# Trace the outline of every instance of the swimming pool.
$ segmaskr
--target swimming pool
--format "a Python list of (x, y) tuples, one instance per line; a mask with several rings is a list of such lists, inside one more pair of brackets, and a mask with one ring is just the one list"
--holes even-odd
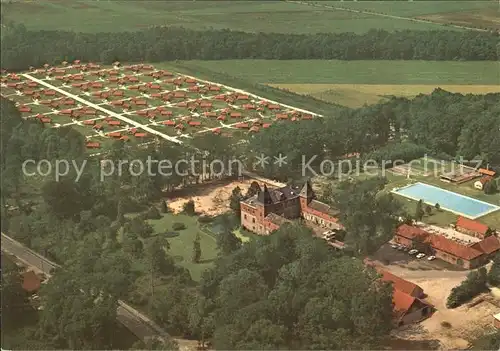
[(393, 190), (392, 192), (397, 194), (417, 201), (421, 200), (425, 203), (433, 206), (437, 203), (439, 204), (441, 209), (466, 217), (470, 219), (475, 219), (500, 209), (500, 207), (489, 203), (485, 202), (434, 186), (420, 182), (409, 185), (405, 187)]

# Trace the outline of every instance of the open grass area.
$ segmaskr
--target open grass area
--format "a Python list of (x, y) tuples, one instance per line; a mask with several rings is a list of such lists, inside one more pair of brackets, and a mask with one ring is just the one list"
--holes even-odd
[(220, 61), (185, 61), (180, 64), (193, 70), (209, 71), (227, 75), (258, 84), (265, 84), (299, 94), (308, 95), (316, 99), (353, 108), (376, 103), (391, 96), (413, 97), (419, 94), (427, 94), (439, 87), (450, 92), (481, 94), (500, 92), (498, 77), (500, 73), (500, 62), (413, 61), (380, 61), (296, 60), (222, 60)]
[(489, 61), (485, 62), (435, 61), (389, 61), (378, 60), (356, 61), (324, 60), (221, 60), (219, 61), (189, 61), (183, 62), (187, 67), (207, 69), (255, 82), (273, 84), (413, 84), (420, 84), (437, 86), (443, 84), (452, 85), (498, 85), (498, 75), (500, 71), (500, 62)]
[[(193, 279), (197, 281), (200, 280), (203, 271), (211, 267), (213, 261), (217, 255), (216, 239), (200, 229), (195, 215), (193, 217), (181, 214), (169, 214), (162, 214), (162, 218), (157, 220), (149, 220), (148, 222), (153, 226), (155, 233), (160, 235), (173, 230), (172, 225), (177, 222), (182, 223), (186, 226), (186, 229), (178, 231), (179, 235), (171, 238), (167, 238), (170, 245), (170, 249), (168, 254), (173, 256), (179, 264), (189, 270)], [(202, 255), (200, 263), (193, 263), (191, 260), (192, 256), (193, 242), (198, 234), (200, 234)]]
[(4, 18), (25, 24), (28, 29), (70, 30), (88, 32), (139, 30), (152, 26), (181, 26), (195, 30), (220, 29), (229, 29), (250, 32), (311, 33), (326, 32), (350, 32), (363, 33), (372, 28), (390, 30), (412, 29), (421, 30), (446, 28), (441, 25), (413, 22), (406, 20), (379, 17), (374, 15), (320, 8), (280, 1), (119, 1), (67, 0), (29, 1), (14, 0), (0, 4)]

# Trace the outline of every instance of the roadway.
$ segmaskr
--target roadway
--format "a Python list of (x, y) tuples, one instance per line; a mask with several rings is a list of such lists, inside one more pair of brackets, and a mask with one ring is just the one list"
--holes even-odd
[[(169, 335), (155, 323), (147, 317), (132, 307), (120, 300), (117, 310), (117, 320), (121, 323), (140, 339), (146, 340), (155, 337), (165, 337)], [(35, 270), (43, 273), (50, 278), (52, 269), (60, 266), (38, 254), (17, 241), (2, 233), (1, 250), (16, 257), (24, 264), (35, 269)]]

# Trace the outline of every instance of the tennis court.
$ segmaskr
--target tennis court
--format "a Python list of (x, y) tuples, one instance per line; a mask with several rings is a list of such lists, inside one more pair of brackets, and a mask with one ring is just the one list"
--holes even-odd
[(422, 200), (423, 202), (432, 206), (439, 204), (441, 209), (466, 217), (470, 219), (475, 219), (496, 211), (500, 209), (500, 207), (498, 206), (469, 197), (434, 186), (427, 184), (418, 182), (401, 188), (392, 190), (393, 193), (409, 198), (416, 201)]

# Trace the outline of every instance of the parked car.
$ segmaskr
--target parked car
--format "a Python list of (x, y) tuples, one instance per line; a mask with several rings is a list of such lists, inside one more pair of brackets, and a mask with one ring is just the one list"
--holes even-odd
[(431, 261), (437, 258), (434, 256), (430, 256), (426, 259), (430, 261)]
[(420, 259), (426, 256), (424, 253), (420, 253), (415, 256), (419, 259)]
[(398, 248), (398, 245), (395, 244), (391, 244), (391, 248), (396, 249)]
[(413, 249), (408, 252), (410, 255), (414, 255), (418, 253), (418, 250), (414, 249)]
[(405, 247), (402, 245), (398, 245), (398, 248), (397, 249), (401, 251), (404, 250)]

